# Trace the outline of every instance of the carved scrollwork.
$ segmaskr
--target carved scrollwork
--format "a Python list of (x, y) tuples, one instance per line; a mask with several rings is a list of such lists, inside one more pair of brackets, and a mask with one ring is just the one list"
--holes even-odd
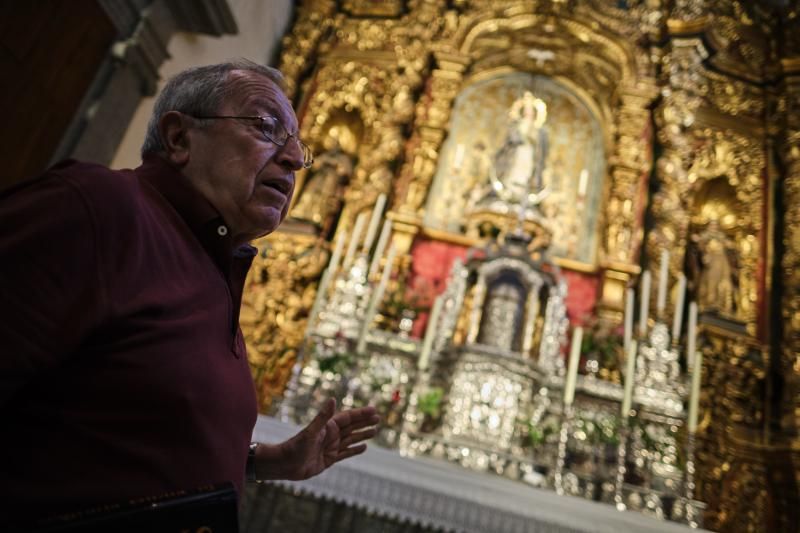
[(243, 294), (240, 322), (248, 349), (248, 355), (256, 383), (256, 388), (262, 410), (267, 410), (274, 399), (281, 396), (290, 376), (304, 332), (307, 318), (306, 314), (315, 296), (316, 283), (330, 256), (329, 250), (312, 236), (300, 235), (275, 234), (253, 243), (259, 250), (248, 275)]
[(787, 77), (785, 95), (779, 102), (777, 114), (783, 117), (782, 136), (784, 140), (777, 148), (785, 173), (779, 187), (785, 208), (784, 219), (782, 226), (784, 254), (781, 260), (781, 266), (783, 294), (781, 305), (781, 314), (783, 326), (783, 356), (781, 364), (785, 378), (786, 393), (782, 423), (788, 433), (797, 437), (800, 432), (800, 103), (800, 69)]
[(305, 72), (310, 68), (310, 58), (314, 57), (315, 52), (323, 37), (336, 23), (335, 12), (337, 3), (333, 0), (307, 0), (290, 32), (282, 40), (283, 51), (279, 67), (286, 80), (286, 92), (290, 97), (294, 97)]
[(768, 522), (763, 507), (769, 500), (767, 492), (768, 467), (756, 451), (742, 448), (740, 443), (758, 439), (763, 430), (766, 404), (768, 356), (763, 347), (753, 341), (742, 342), (740, 324), (724, 321), (712, 325), (707, 322), (702, 334), (704, 340), (703, 379), (701, 438), (698, 454), (698, 470), (703, 481), (699, 486), (702, 499), (708, 503), (709, 527), (715, 530), (734, 531), (756, 531)]
[(395, 208), (399, 211), (416, 215), (425, 200), (429, 186), (434, 175), (441, 143), (444, 138), (444, 129), (448, 122), (453, 101), (461, 86), (461, 74), (457, 65), (447, 64), (448, 69), (437, 69), (432, 72), (425, 89), (425, 95), (416, 108), (416, 129), (409, 144), (410, 150), (405, 164), (401, 170), (395, 189)]

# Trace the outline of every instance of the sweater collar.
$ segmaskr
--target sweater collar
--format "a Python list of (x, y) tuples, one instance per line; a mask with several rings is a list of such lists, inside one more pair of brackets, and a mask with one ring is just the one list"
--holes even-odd
[(142, 165), (135, 170), (136, 174), (160, 193), (182, 218), (204, 248), (227, 275), (230, 271), (231, 261), (235, 258), (245, 259), (251, 261), (256, 252), (255, 248), (247, 244), (238, 247), (234, 246), (231, 230), (220, 214), (208, 200), (197, 190), (186, 176), (162, 158), (153, 154), (144, 156)]

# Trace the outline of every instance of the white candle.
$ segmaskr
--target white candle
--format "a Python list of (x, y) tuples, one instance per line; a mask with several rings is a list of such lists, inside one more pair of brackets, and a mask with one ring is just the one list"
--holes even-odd
[(378, 271), (381, 259), (385, 250), (387, 244), (388, 244), (392, 228), (392, 220), (386, 220), (382, 228), (369, 270), (368, 279), (374, 276)]
[(696, 355), (695, 364), (692, 371), (692, 378), (688, 418), (688, 429), (690, 433), (695, 433), (697, 428), (698, 411), (699, 403), (702, 368), (702, 352), (698, 352)]
[(687, 348), (686, 357), (688, 370), (691, 370), (695, 363), (696, 345), (697, 323), (698, 307), (696, 302), (691, 302), (689, 308), (689, 316), (687, 338)]
[(358, 245), (360, 241), (361, 233), (366, 222), (366, 214), (361, 212), (358, 216), (352, 233), (343, 264), (343, 270), (347, 271), (351, 265)]
[(624, 323), (624, 351), (627, 353), (632, 337), (634, 305), (634, 293), (633, 289), (626, 289), (626, 296), (625, 310)]
[(379, 285), (376, 291), (375, 298), (379, 303), (382, 298), (389, 281), (391, 274), (392, 274), (393, 264), (397, 251), (393, 244), (391, 245), (388, 253), (386, 262)]
[(392, 271), (393, 264), (396, 253), (396, 250), (393, 245), (390, 246), (387, 260), (379, 284), (371, 296), (367, 310), (365, 314), (356, 349), (358, 353), (363, 353), (366, 346), (366, 333), (370, 327), (389, 281)]
[(328, 269), (335, 273), (339, 263), (344, 246), (344, 242), (345, 238), (344, 232), (340, 232), (337, 237), (334, 249), (329, 262)]
[(316, 322), (316, 318), (326, 294), (327, 288), (329, 284), (332, 269), (329, 267), (324, 272), (319, 285), (317, 291), (308, 319), (307, 330), (309, 332)]
[(666, 250), (662, 250), (659, 277), (659, 281), (657, 297), (657, 317), (659, 318), (663, 317), (663, 314), (666, 307), (666, 301), (668, 278), (668, 274), (669, 252)]
[(579, 176), (578, 197), (583, 198), (586, 194), (588, 183), (588, 169), (582, 169)]
[(672, 333), (672, 340), (677, 343), (679, 341), (681, 329), (685, 294), (687, 281), (686, 276), (681, 272), (678, 277), (678, 289), (676, 297), (676, 304), (673, 318)]
[(429, 362), (440, 313), (444, 302), (444, 298), (441, 295), (436, 298), (430, 315), (428, 321), (420, 355), (418, 365), (421, 370), (427, 369)]
[(640, 337), (644, 339), (646, 337), (647, 329), (647, 323), (649, 308), (649, 303), (651, 283), (651, 272), (648, 270), (643, 273), (640, 295), (640, 316), (639, 331)]
[(364, 252), (368, 254), (371, 249), (383, 212), (387, 199), (385, 194), (380, 194), (377, 200), (373, 210), (364, 243)]
[(637, 341), (632, 340), (627, 354), (625, 379), (623, 400), (621, 408), (621, 415), (624, 419), (628, 417), (631, 407), (633, 391), (633, 387), (635, 379), (635, 364), (637, 353)]
[(457, 171), (460, 169), (463, 163), (465, 152), (465, 146), (462, 144), (458, 144), (456, 147), (454, 159), (453, 164), (453, 169)]
[(564, 391), (564, 402), (565, 406), (570, 405), (573, 403), (580, 356), (580, 352), (583, 334), (583, 327), (576, 327), (573, 333), (569, 362)]

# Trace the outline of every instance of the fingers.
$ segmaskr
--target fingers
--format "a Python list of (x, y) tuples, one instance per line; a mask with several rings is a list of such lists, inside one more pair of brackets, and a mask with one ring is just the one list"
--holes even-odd
[(374, 406), (369, 406), (353, 409), (345, 410), (334, 414), (335, 408), (335, 400), (331, 397), (325, 403), (317, 416), (309, 425), (307, 429), (319, 433), (325, 428), (323, 444), (324, 448), (329, 449), (343, 450), (354, 444), (374, 437), (377, 433), (376, 425), (381, 421)]
[(356, 443), (370, 439), (376, 436), (378, 432), (376, 426), (361, 430), (349, 433), (341, 436), (339, 445), (340, 449), (346, 448)]
[(338, 453), (334, 462), (338, 462), (345, 459), (358, 455), (362, 454), (367, 448), (367, 444), (362, 444), (350, 447)]
[(369, 406), (360, 408), (342, 411), (334, 415), (333, 419), (342, 430), (366, 427), (378, 424), (380, 420), (376, 410), (373, 406)]

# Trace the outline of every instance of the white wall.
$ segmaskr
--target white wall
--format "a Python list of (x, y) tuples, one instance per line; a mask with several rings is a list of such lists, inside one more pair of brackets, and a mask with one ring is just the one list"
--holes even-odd
[[(271, 60), (281, 38), (287, 30), (293, 9), (291, 0), (228, 0), (239, 29), (238, 34), (220, 37), (205, 36), (192, 33), (175, 33), (168, 44), (168, 51), (171, 57), (164, 62), (159, 70), (161, 77), (159, 91), (169, 77), (188, 67), (220, 62), (231, 58), (242, 57), (261, 63), (266, 63)], [(134, 168), (140, 164), (140, 150), (155, 98), (146, 96), (140, 103), (111, 163), (111, 168)]]

